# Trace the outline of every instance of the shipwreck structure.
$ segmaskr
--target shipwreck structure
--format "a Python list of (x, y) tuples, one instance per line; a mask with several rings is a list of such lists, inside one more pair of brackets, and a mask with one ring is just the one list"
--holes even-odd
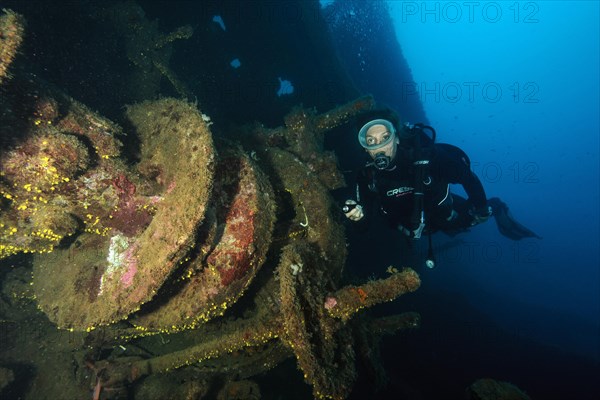
[[(354, 317), (360, 310), (416, 290), (421, 282), (413, 270), (392, 271), (389, 277), (356, 285), (344, 285), (343, 269), (346, 258), (346, 242), (339, 210), (328, 191), (345, 185), (334, 154), (324, 150), (323, 141), (327, 132), (373, 106), (373, 99), (365, 97), (320, 114), (299, 106), (290, 111), (283, 126), (271, 129), (258, 125), (237, 128), (224, 138), (212, 137), (210, 117), (189, 102), (168, 98), (126, 106), (127, 127), (120, 126), (38, 79), (9, 78), (8, 70), (25, 29), (22, 17), (7, 11), (0, 19), (2, 47), (0, 66), (3, 147), (0, 156), (0, 257), (6, 260), (32, 253), (32, 276), (20, 276), (2, 289), (17, 302), (0, 305), (12, 322), (32, 318), (41, 322), (56, 354), (66, 355), (75, 371), (60, 383), (61, 395), (100, 398), (161, 398), (154, 385), (169, 388), (163, 377), (173, 374), (192, 384), (176, 385), (179, 398), (199, 397), (220, 386), (220, 398), (237, 398), (226, 393), (246, 390), (248, 399), (260, 389), (247, 379), (293, 357), (316, 398), (342, 399), (350, 394), (356, 375), (356, 355), (369, 358), (373, 337), (418, 326), (419, 314), (408, 313), (377, 320)], [(13, 311), (32, 301), (57, 328), (45, 326), (42, 319)], [(135, 136), (137, 146), (125, 149), (123, 137)], [(52, 390), (39, 384), (30, 391), (35, 396)], [(41, 362), (37, 370), (52, 367)]]

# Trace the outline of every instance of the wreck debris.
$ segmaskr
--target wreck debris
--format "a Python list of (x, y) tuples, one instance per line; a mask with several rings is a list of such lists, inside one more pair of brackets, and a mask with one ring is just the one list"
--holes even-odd
[[(200, 327), (198, 343), (185, 349), (146, 359), (137, 359), (126, 358), (102, 361), (97, 364), (101, 376), (107, 377), (104, 384), (109, 386), (125, 382), (133, 382), (152, 373), (165, 372), (188, 365), (202, 364), (207, 361), (251, 348), (259, 349), (264, 346), (273, 346), (279, 339), (295, 356), (306, 381), (312, 386), (315, 397), (341, 399), (349, 394), (356, 375), (354, 364), (353, 336), (349, 326), (341, 320), (330, 316), (322, 305), (327, 285), (326, 270), (322, 268), (322, 260), (311, 244), (301, 238), (283, 249), (277, 275), (279, 282), (279, 306), (268, 308), (259, 300), (256, 305), (263, 305), (253, 316), (240, 320), (223, 323), (217, 331)], [(414, 327), (418, 318), (412, 313), (378, 324), (377, 334)], [(419, 285), (414, 271), (408, 269), (393, 280), (389, 278), (372, 283), (378, 288), (389, 293), (405, 278), (404, 286)], [(295, 263), (302, 263), (306, 268), (306, 273), (294, 276), (289, 266)], [(273, 287), (274, 277), (264, 287)], [(287, 356), (288, 352), (275, 354)]]
[(324, 150), (324, 136), (326, 132), (346, 122), (352, 117), (375, 107), (374, 99), (370, 96), (365, 96), (356, 100), (319, 115), (313, 110), (308, 110), (299, 106), (294, 108), (285, 118), (285, 126), (272, 129), (266, 129), (260, 126), (253, 131), (253, 139), (271, 146), (278, 146), (292, 153), (302, 161), (312, 173), (316, 174), (323, 185), (330, 190), (338, 189), (344, 186), (344, 179), (337, 165), (337, 158), (333, 152)]
[[(122, 144), (118, 138), (121, 129), (109, 121), (94, 114), (84, 106), (65, 96), (55, 97), (42, 90), (38, 90), (37, 98), (26, 107), (22, 107), (19, 123), (15, 123), (7, 116), (7, 126), (14, 130), (7, 144), (9, 148), (0, 155), (0, 195), (4, 204), (0, 212), (0, 259), (20, 252), (33, 253), (48, 253), (64, 238), (69, 236), (83, 225), (85, 231), (102, 234), (105, 228), (98, 225), (100, 218), (109, 224), (118, 225), (130, 222), (109, 218), (116, 207), (122, 206), (125, 199), (116, 186), (118, 177), (134, 185), (140, 183), (126, 169), (122, 160), (118, 158)], [(22, 101), (20, 95), (8, 95), (4, 97), (9, 108), (18, 109), (17, 103)], [(126, 198), (142, 206), (149, 201), (139, 196), (134, 199)], [(58, 107), (63, 107), (68, 111), (61, 115)]]
[(414, 270), (410, 269), (405, 269), (400, 272), (395, 273), (386, 279), (370, 281), (360, 286), (348, 286), (328, 296), (324, 305), (330, 316), (338, 318), (347, 321), (357, 310), (387, 301), (391, 301), (403, 294), (417, 290), (420, 284), (420, 279)]
[(23, 39), (25, 21), (22, 16), (8, 9), (2, 9), (1, 12), (3, 13), (0, 17), (0, 85), (8, 76), (9, 78), (8, 69), (14, 59), (14, 58)]
[[(34, 253), (32, 291), (39, 308), (59, 327), (87, 337), (93, 350), (84, 362), (93, 375), (88, 383), (94, 394), (127, 392), (125, 383), (138, 383), (141, 377), (184, 370), (190, 364), (204, 379), (201, 384), (186, 386), (185, 393), (205, 393), (216, 371), (231, 382), (220, 392), (225, 396), (229, 388), (245, 388), (248, 395), (259, 396), (258, 387), (251, 382), (235, 383), (234, 379), (246, 379), (293, 356), (316, 398), (347, 398), (355, 379), (355, 327), (348, 322), (356, 312), (415, 290), (420, 283), (417, 274), (408, 269), (384, 279), (359, 286), (343, 287), (342, 273), (347, 253), (343, 226), (337, 208), (328, 190), (344, 185), (334, 154), (324, 150), (324, 133), (373, 106), (373, 98), (365, 97), (322, 114), (296, 106), (285, 118), (285, 126), (270, 130), (259, 127), (235, 139), (246, 147), (223, 139), (213, 144), (209, 118), (192, 105), (169, 97), (126, 107), (129, 134), (137, 138), (140, 147), (123, 149), (123, 129), (79, 103), (34, 79), (28, 89), (36, 96), (26, 97), (8, 92), (7, 105), (21, 105), (17, 113), (1, 115), (3, 125), (16, 131), (1, 154), (0, 258), (24, 252)], [(129, 31), (132, 61), (146, 74), (160, 73), (168, 77), (169, 42), (191, 36), (192, 30), (185, 27), (170, 35), (158, 35), (156, 27), (134, 8), (124, 14), (147, 35), (145, 43)], [(419, 324), (413, 314), (382, 321), (372, 327), (379, 335)], [(134, 351), (141, 342), (153, 351)], [(109, 358), (100, 348), (115, 347)], [(124, 149), (134, 161), (125, 162)]]
[[(279, 268), (282, 311), (284, 332), (281, 339), (293, 350), (305, 380), (313, 387), (313, 393), (316, 398), (345, 398), (350, 392), (356, 376), (354, 358), (353, 339), (349, 327), (344, 325), (329, 317), (322, 306), (323, 294), (327, 287), (326, 272), (321, 268), (319, 255), (312, 250), (309, 244), (296, 243), (285, 248), (282, 255), (282, 267)], [(303, 262), (306, 271), (298, 276), (294, 276), (286, 265)]]
[[(51, 253), (35, 255), (33, 288), (39, 306), (58, 327), (91, 331), (102, 325), (104, 330), (121, 343), (155, 334), (178, 334), (189, 339), (188, 345), (151, 357), (118, 357), (96, 361), (94, 388), (115, 387), (153, 373), (166, 372), (188, 365), (219, 365), (242, 354), (253, 354), (236, 369), (250, 375), (293, 355), (317, 398), (344, 398), (349, 394), (356, 375), (352, 328), (346, 323), (355, 312), (418, 288), (418, 275), (408, 270), (360, 287), (339, 288), (346, 256), (345, 236), (335, 204), (317, 171), (289, 149), (257, 142), (252, 146), (254, 153), (223, 141), (217, 156), (205, 118), (192, 105), (171, 98), (127, 107), (127, 115), (140, 141), (139, 161), (133, 168), (121, 162), (120, 128), (72, 100), (46, 95), (38, 106), (23, 140), (0, 158), (6, 167), (4, 177), (7, 187), (19, 188), (27, 175), (32, 187), (42, 192), (49, 204), (61, 204), (66, 215), (76, 216), (70, 224), (55, 217), (56, 231), (66, 232), (56, 240), (71, 239), (65, 247), (47, 249)], [(213, 317), (221, 315), (240, 299), (270, 255), (270, 268), (277, 268), (254, 292), (254, 311), (241, 318), (211, 323)], [(32, 220), (14, 212), (20, 203), (11, 200), (1, 217), (21, 223)], [(122, 330), (110, 324), (128, 317), (134, 328)], [(295, 109), (294, 114), (307, 116), (306, 126), (314, 126), (316, 117)], [(12, 168), (24, 157), (28, 157), (29, 169)], [(22, 203), (28, 188), (22, 187), (13, 197)], [(57, 181), (48, 180), (40, 171), (56, 171)], [(63, 215), (44, 210), (43, 215)], [(60, 149), (68, 156), (55, 155)]]
[(317, 244), (315, 249), (327, 263), (326, 270), (339, 278), (346, 256), (346, 251), (344, 231), (338, 217), (332, 197), (313, 171), (304, 163), (288, 151), (274, 147), (266, 149), (259, 155), (272, 170), (277, 182), (276, 188), (285, 198), (282, 206), (290, 207), (294, 213), (288, 234), (290, 238), (301, 236), (305, 237), (309, 242)]
[(155, 309), (150, 304), (150, 309), (134, 318), (133, 323), (143, 329), (167, 331), (193, 327), (197, 322), (204, 323), (214, 316), (220, 315), (242, 295), (263, 263), (270, 244), (275, 216), (274, 196), (270, 184), (264, 175), (251, 159), (240, 150), (228, 149), (219, 155), (217, 164), (212, 199), (208, 207), (214, 208), (214, 216), (206, 220), (199, 228), (199, 245), (177, 281), (171, 285), (171, 290), (177, 292)]
[(181, 98), (192, 99), (193, 97), (185, 84), (180, 80), (175, 72), (169, 66), (173, 50), (172, 45), (175, 41), (189, 39), (194, 33), (193, 28), (188, 25), (182, 26), (167, 34), (160, 32), (157, 21), (153, 21), (148, 18), (140, 5), (133, 1), (115, 3), (104, 8), (101, 7), (95, 16), (110, 25), (124, 45), (127, 58), (131, 63), (137, 67), (136, 71), (132, 72), (126, 81), (130, 88), (127, 93), (135, 93), (137, 100), (155, 98), (159, 91), (160, 83), (162, 77), (167, 79)]
[[(171, 99), (167, 99), (152, 103), (145, 103), (129, 108), (128, 113), (140, 136), (142, 161), (138, 165), (139, 176), (124, 168), (96, 168), (81, 176), (65, 189), (75, 198), (84, 203), (81, 220), (89, 222), (85, 231), (66, 248), (54, 251), (46, 257), (36, 257), (34, 261), (34, 288), (40, 306), (59, 327), (80, 330), (89, 330), (99, 325), (109, 324), (125, 317), (152, 298), (165, 280), (194, 244), (196, 226), (203, 220), (212, 184), (214, 150), (210, 134), (199, 113), (186, 103)], [(100, 167), (110, 161), (111, 157), (100, 157)], [(61, 272), (61, 279), (52, 279), (58, 268)], [(78, 115), (79, 119), (91, 120), (87, 115)]]
[(511, 383), (499, 381), (492, 379), (486, 378), (484, 379), (479, 379), (468, 387), (465, 393), (465, 398), (468, 400), (490, 400), (494, 399), (507, 400), (531, 400), (531, 398), (517, 387)]
[[(352, 331), (347, 322), (359, 309), (392, 299), (419, 286), (415, 272), (406, 271), (361, 287), (338, 288), (346, 255), (344, 232), (333, 200), (313, 167), (292, 152), (276, 146), (254, 144), (255, 156), (224, 141), (217, 157), (205, 119), (193, 106), (170, 98), (128, 107), (127, 115), (140, 140), (139, 161), (133, 169), (120, 161), (120, 128), (75, 102), (46, 96), (37, 118), (48, 122), (33, 125), (21, 143), (2, 156), (6, 182), (21, 182), (26, 172), (51, 205), (63, 201), (76, 223), (53, 222), (67, 232), (60, 238), (74, 236), (68, 246), (35, 256), (33, 287), (40, 308), (61, 328), (90, 331), (102, 325), (111, 333), (111, 324), (134, 313), (128, 320), (136, 327), (120, 333), (118, 328), (111, 334), (121, 342), (158, 333), (193, 332), (195, 337), (188, 346), (149, 358), (128, 357), (97, 361), (95, 388), (115, 387), (156, 372), (167, 372), (190, 364), (197, 365), (247, 352), (271, 354), (261, 365), (274, 365), (293, 354), (316, 397), (343, 398), (349, 394), (355, 377)], [(219, 323), (219, 330), (210, 325), (211, 318), (222, 314), (242, 296), (268, 256), (267, 250), (280, 260), (275, 273), (255, 293), (255, 311), (243, 318)], [(48, 182), (38, 166), (45, 159), (62, 180)], [(17, 158), (28, 156), (32, 172), (16, 170)], [(70, 150), (68, 157), (54, 156), (55, 149)], [(248, 360), (246, 371), (256, 371), (258, 367)], [(336, 298), (336, 305), (327, 307), (328, 296)], [(16, 221), (22, 216), (4, 212)], [(67, 112), (56, 112), (58, 103)], [(305, 126), (314, 126), (314, 117)]]

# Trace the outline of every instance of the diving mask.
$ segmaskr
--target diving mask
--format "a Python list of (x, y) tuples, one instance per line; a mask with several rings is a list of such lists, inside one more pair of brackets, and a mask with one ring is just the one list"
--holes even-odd
[[(376, 119), (365, 124), (360, 130), (358, 134), (358, 140), (362, 147), (368, 150), (376, 150), (382, 148), (392, 142), (396, 136), (396, 132), (394, 126), (390, 121), (383, 119)], [(380, 125), (381, 129), (375, 129)]]

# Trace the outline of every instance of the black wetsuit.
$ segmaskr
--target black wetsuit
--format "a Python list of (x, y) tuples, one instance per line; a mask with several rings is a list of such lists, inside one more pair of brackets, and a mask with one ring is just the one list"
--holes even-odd
[[(393, 227), (399, 229), (409, 236), (418, 228), (423, 216), (426, 231), (434, 232), (440, 230), (450, 234), (458, 233), (471, 226), (473, 219), (469, 211), (473, 209), (478, 210), (486, 208), (486, 196), (481, 182), (471, 170), (469, 157), (460, 148), (447, 144), (435, 144), (417, 155), (414, 150), (398, 147), (398, 153), (392, 166), (385, 170), (380, 170), (369, 164), (359, 175), (357, 182), (357, 192), (358, 202), (364, 204), (367, 214), (372, 206), (374, 197), (378, 197), (381, 211)], [(468, 200), (450, 193), (449, 184), (461, 184), (468, 196)], [(421, 189), (424, 194), (422, 202), (416, 202), (416, 195)]]

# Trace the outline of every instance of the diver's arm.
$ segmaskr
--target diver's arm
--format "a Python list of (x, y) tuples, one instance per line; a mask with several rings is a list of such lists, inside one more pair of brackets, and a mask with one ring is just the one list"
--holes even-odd
[(487, 208), (487, 200), (485, 192), (482, 184), (478, 177), (469, 169), (468, 171), (464, 173), (462, 181), (457, 182), (463, 186), (468, 196), (468, 200), (475, 209)]
[(374, 194), (368, 189), (368, 174), (366, 170), (361, 170), (357, 175), (355, 184), (351, 186), (353, 191), (345, 202), (344, 207), (348, 207), (344, 213), (347, 218), (352, 221), (359, 230), (366, 230), (370, 219), (366, 214), (370, 214), (372, 206)]
[(468, 200), (474, 210), (487, 210), (487, 199), (485, 191), (481, 182), (477, 176), (472, 171), (470, 167), (470, 161), (465, 152), (455, 146), (447, 144), (436, 144), (436, 152), (437, 170), (443, 178), (449, 182), (455, 184), (461, 184), (468, 196)]

